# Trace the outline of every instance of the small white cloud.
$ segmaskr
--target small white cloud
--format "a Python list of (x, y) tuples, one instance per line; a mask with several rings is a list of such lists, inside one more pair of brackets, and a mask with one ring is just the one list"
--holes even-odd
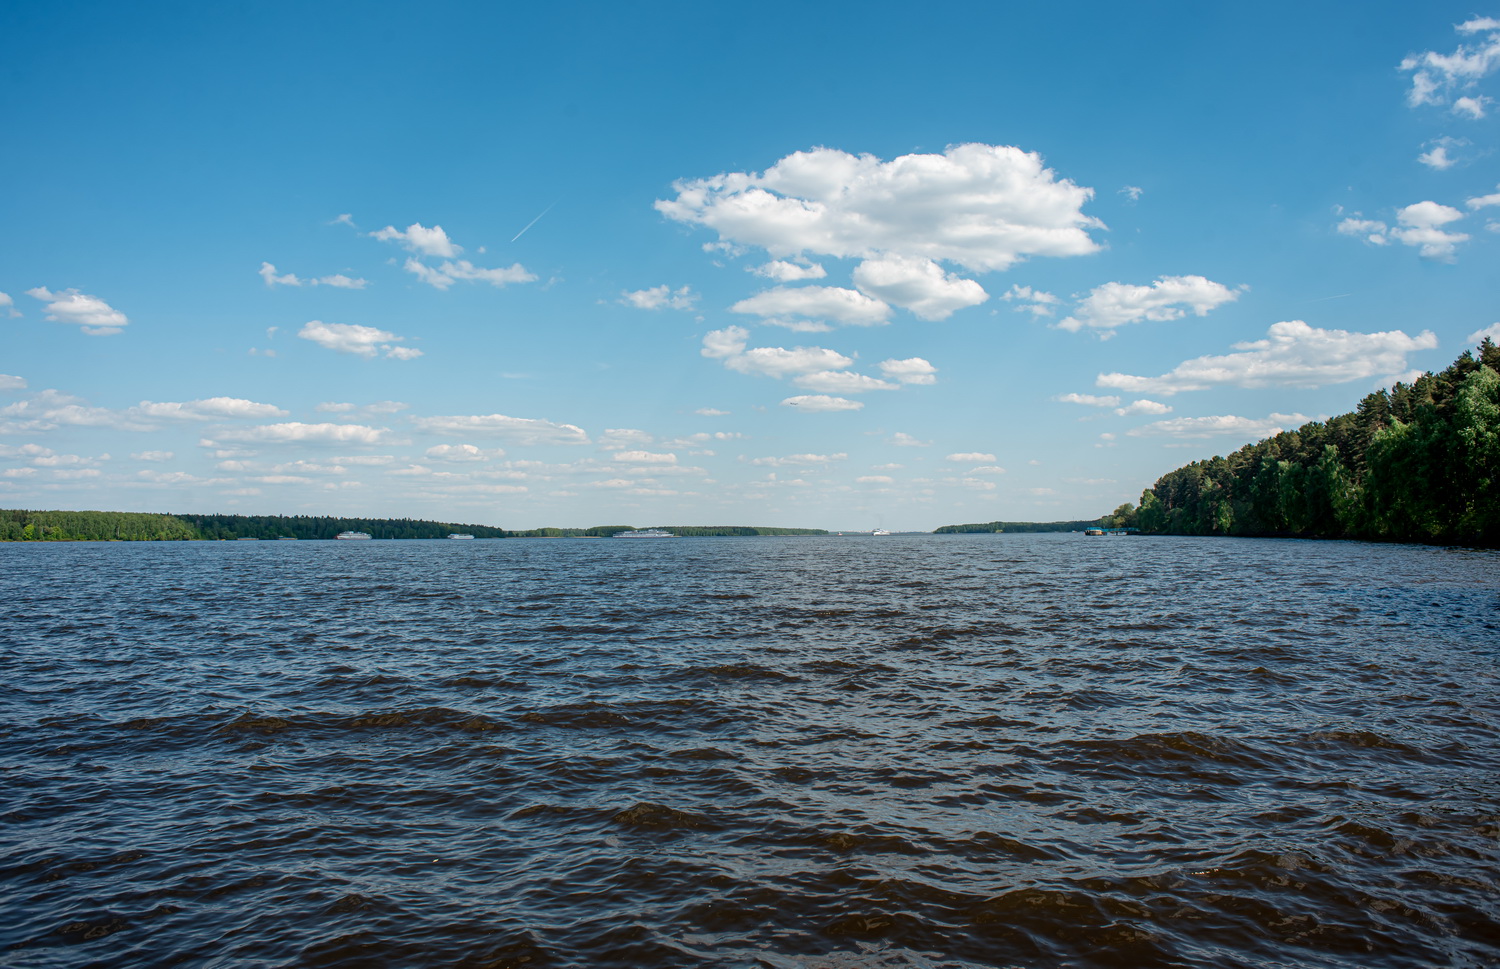
[(1477, 330), (1466, 337), (1466, 341), (1471, 344), (1477, 344), (1487, 338), (1496, 343), (1500, 343), (1500, 321), (1487, 327)]
[(996, 465), (982, 465), (970, 469), (967, 473), (971, 475), (1002, 475), (1008, 473), (1006, 468)]
[(1467, 207), (1473, 210), (1494, 206), (1500, 206), (1500, 192), (1487, 195), (1469, 198), (1465, 203)]
[(1144, 190), (1138, 186), (1127, 185), (1117, 191), (1117, 194), (1124, 195), (1128, 201), (1133, 202), (1137, 201), (1143, 194)]
[(1486, 116), (1488, 105), (1492, 103), (1492, 99), (1484, 96), (1473, 97), (1465, 96), (1457, 98), (1452, 106), (1451, 111), (1455, 114), (1475, 120), (1481, 119)]
[(894, 432), (891, 437), (887, 439), (887, 443), (895, 446), (910, 447), (926, 447), (931, 446), (933, 442), (929, 441), (923, 441), (913, 435), (903, 432)]
[(1069, 317), (1064, 318), (1056, 325), (1062, 329), (1075, 332), (1086, 327), (1106, 331), (1143, 320), (1168, 321), (1183, 318), (1189, 310), (1201, 318), (1218, 305), (1238, 299), (1239, 291), (1197, 275), (1161, 277), (1147, 287), (1113, 282), (1094, 288)]
[(1345, 235), (1361, 237), (1369, 244), (1383, 246), (1389, 243), (1388, 232), (1389, 227), (1385, 222), (1354, 217), (1346, 217), (1336, 227), (1336, 231)]
[(1129, 436), (1165, 436), (1180, 439), (1202, 439), (1227, 436), (1249, 439), (1268, 437), (1306, 423), (1311, 419), (1301, 414), (1273, 414), (1263, 420), (1229, 415), (1198, 417), (1184, 417), (1155, 422), (1129, 431)]
[(498, 288), (514, 283), (526, 283), (535, 281), (537, 277), (517, 262), (510, 267), (489, 269), (476, 266), (467, 260), (446, 261), (436, 268), (430, 267), (413, 258), (408, 258), (403, 265), (404, 269), (435, 288), (446, 291), (456, 281), (469, 281), (486, 282)]
[(821, 371), (841, 370), (853, 363), (852, 359), (829, 349), (818, 347), (797, 347), (789, 350), (781, 347), (767, 347), (747, 348), (748, 331), (740, 327), (732, 326), (722, 330), (712, 331), (705, 335), (701, 352), (703, 356), (722, 360), (726, 367), (742, 373), (778, 377)]
[(0, 292), (0, 314), (12, 318), (20, 317), (21, 313), (15, 309), (13, 298), (4, 292)]
[(673, 465), (677, 463), (677, 457), (675, 453), (652, 452), (643, 450), (626, 450), (616, 452), (612, 455), (613, 461), (637, 464), (646, 464), (655, 465), (660, 464)]
[(150, 462), (163, 462), (171, 460), (175, 457), (174, 452), (159, 450), (149, 450), (147, 451), (137, 452), (131, 453), (130, 457), (135, 460)]
[(783, 467), (825, 467), (847, 459), (847, 453), (840, 452), (827, 454), (805, 453), (795, 454), (782, 457), (770, 456), (752, 459), (750, 463), (754, 466)]
[(307, 322), (299, 331), (298, 336), (331, 350), (355, 355), (370, 359), (383, 351), (388, 358), (403, 360), (421, 356), (422, 351), (392, 345), (405, 339), (388, 331), (362, 325), (329, 323), (316, 320)]
[(1458, 163), (1460, 159), (1456, 158), (1449, 154), (1450, 150), (1467, 146), (1471, 143), (1465, 139), (1444, 136), (1429, 142), (1430, 150), (1418, 156), (1418, 161), (1423, 164), (1438, 171), (1446, 170)]
[(1155, 378), (1117, 373), (1099, 374), (1096, 385), (1132, 392), (1167, 395), (1224, 386), (1252, 388), (1270, 386), (1314, 387), (1404, 372), (1408, 369), (1406, 354), (1437, 347), (1437, 338), (1428, 330), (1413, 338), (1398, 330), (1365, 334), (1342, 330), (1313, 328), (1303, 321), (1283, 321), (1270, 326), (1267, 339), (1233, 344), (1234, 353), (1194, 358)]
[(497, 447), (490, 449), (482, 449), (471, 444), (439, 444), (426, 450), (426, 456), (435, 460), (453, 460), (453, 462), (471, 462), (471, 460), (494, 460), (505, 456), (504, 450)]
[(1114, 407), (1120, 405), (1120, 397), (1112, 395), (1102, 396), (1077, 393), (1069, 393), (1055, 397), (1055, 401), (1098, 407)]
[(798, 395), (783, 399), (780, 404), (807, 412), (829, 412), (858, 410), (863, 408), (863, 403), (835, 396), (821, 395)]
[(53, 292), (44, 287), (37, 287), (26, 291), (28, 295), (47, 303), (45, 320), (78, 325), (85, 334), (99, 336), (118, 334), (128, 323), (128, 317), (97, 297), (80, 293), (77, 289), (69, 289), (59, 292)]
[(28, 383), (25, 379), (19, 376), (4, 374), (0, 374), (0, 391), (15, 391), (27, 389)]
[(863, 292), (886, 302), (909, 309), (915, 315), (924, 320), (943, 320), (958, 310), (983, 303), (990, 297), (977, 282), (944, 272), (938, 264), (930, 259), (889, 255), (882, 258), (864, 260), (853, 272), (855, 285)]
[(694, 413), (700, 416), (714, 417), (723, 416), (728, 416), (731, 412), (718, 409), (705, 407), (696, 409)]
[(274, 265), (264, 261), (258, 271), (269, 289), (279, 285), (295, 287), (327, 285), (337, 288), (362, 289), (369, 283), (364, 279), (356, 279), (340, 274), (331, 275), (303, 280), (292, 273), (278, 274)]
[(1420, 247), (1420, 255), (1426, 258), (1452, 260), (1458, 244), (1469, 239), (1467, 234), (1447, 232), (1440, 227), (1464, 217), (1463, 213), (1457, 209), (1431, 201), (1424, 201), (1401, 208), (1397, 214), (1400, 225), (1389, 233), (1407, 246)]
[(226, 429), (216, 432), (212, 441), (226, 441), (271, 444), (364, 445), (382, 443), (390, 437), (389, 429), (352, 424), (286, 422), (275, 424)]
[(1138, 414), (1158, 415), (1170, 412), (1174, 409), (1166, 404), (1146, 399), (1140, 399), (1129, 404), (1115, 409), (1116, 415), (1127, 416)]
[(582, 428), (569, 424), (562, 424), (540, 419), (517, 418), (499, 414), (485, 415), (464, 415), (412, 418), (411, 422), (417, 430), (440, 434), (496, 437), (522, 445), (553, 444), (589, 444), (589, 438)]
[(642, 447), (654, 443), (654, 436), (644, 430), (624, 428), (607, 428), (598, 438), (597, 445), (602, 450), (619, 450)]
[(441, 226), (425, 227), (418, 223), (414, 223), (405, 230), (397, 230), (392, 225), (368, 234), (372, 237), (384, 241), (397, 242), (410, 251), (427, 256), (452, 259), (462, 251), (462, 247), (453, 243)]
[(1019, 312), (1028, 312), (1037, 317), (1050, 317), (1054, 315), (1056, 306), (1061, 301), (1054, 294), (1019, 285), (1013, 285), (1001, 298), (1006, 301), (1019, 303), (1013, 308)]
[(899, 390), (899, 385), (880, 379), (848, 371), (819, 371), (800, 375), (794, 378), (792, 382), (799, 387), (810, 390), (835, 394), (850, 393), (861, 393), (878, 390)]
[(779, 319), (795, 318), (832, 321), (846, 325), (870, 326), (886, 324), (889, 308), (885, 303), (856, 291), (837, 287), (806, 286), (793, 288), (776, 287), (735, 303), (730, 312)]
[(238, 398), (215, 397), (206, 399), (181, 402), (160, 402), (142, 401), (130, 411), (147, 418), (162, 419), (205, 420), (236, 419), (262, 419), (286, 416), (287, 412), (276, 406)]
[(688, 311), (693, 309), (699, 297), (693, 293), (690, 286), (685, 285), (674, 291), (668, 285), (663, 284), (649, 289), (622, 292), (619, 302), (639, 309), (654, 310), (663, 308)]
[(960, 452), (947, 455), (945, 460), (954, 463), (977, 464), (993, 464), (996, 460), (996, 456), (990, 453), (980, 452)]
[(867, 475), (861, 476), (855, 478), (856, 483), (865, 484), (877, 484), (886, 485), (894, 483), (893, 477), (882, 475)]
[(780, 282), (794, 282), (824, 278), (827, 273), (821, 264), (808, 261), (773, 260), (757, 267), (747, 267), (747, 271)]
[(887, 359), (879, 364), (881, 370), (887, 378), (896, 380), (903, 384), (918, 385), (930, 385), (936, 383), (937, 368), (924, 358), (914, 357), (903, 359)]

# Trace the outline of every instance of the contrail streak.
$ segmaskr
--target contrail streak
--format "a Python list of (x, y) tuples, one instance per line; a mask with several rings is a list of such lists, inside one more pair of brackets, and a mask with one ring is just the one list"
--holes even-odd
[(555, 206), (556, 202), (550, 205), (541, 213), (530, 222), (512, 238), (511, 243), (517, 240), (543, 217)]

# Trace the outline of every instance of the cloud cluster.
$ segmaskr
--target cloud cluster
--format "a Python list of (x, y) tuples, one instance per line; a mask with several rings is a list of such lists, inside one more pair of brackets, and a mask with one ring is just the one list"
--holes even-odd
[(1223, 386), (1251, 388), (1270, 386), (1316, 387), (1327, 384), (1407, 372), (1406, 354), (1437, 347), (1436, 335), (1427, 330), (1412, 338), (1400, 330), (1368, 333), (1315, 328), (1302, 321), (1285, 321), (1271, 325), (1266, 339), (1233, 344), (1234, 353), (1199, 357), (1184, 362), (1157, 378), (1118, 373), (1099, 374), (1096, 385), (1130, 392), (1168, 395)]
[(1056, 305), (1061, 301), (1053, 294), (1016, 284), (1000, 297), (1005, 301), (1018, 303), (1014, 308), (1017, 312), (1028, 312), (1037, 317), (1050, 317), (1054, 315)]
[[(507, 268), (483, 268), (457, 256), (464, 248), (455, 243), (440, 226), (426, 227), (415, 222), (402, 231), (389, 226), (367, 234), (378, 240), (397, 243), (417, 256), (406, 258), (402, 268), (436, 289), (446, 290), (459, 281), (484, 282), (499, 288), (510, 284), (532, 282), (537, 278), (518, 262)], [(417, 257), (438, 258), (445, 261), (433, 267)]]
[(32, 297), (48, 304), (45, 308), (45, 320), (78, 325), (86, 335), (101, 336), (118, 334), (129, 322), (126, 315), (115, 309), (100, 298), (82, 293), (76, 289), (67, 289), (56, 293), (44, 287), (38, 287), (25, 291)]
[(388, 331), (362, 325), (329, 323), (315, 320), (307, 322), (299, 331), (298, 336), (331, 350), (355, 355), (370, 359), (383, 352), (387, 358), (406, 360), (421, 356), (423, 352), (414, 348), (395, 346), (405, 339)]
[(344, 445), (372, 445), (386, 442), (392, 437), (389, 429), (353, 424), (287, 422), (218, 430), (208, 441), (208, 447), (219, 441), (267, 444)]
[(863, 409), (863, 403), (835, 396), (823, 395), (796, 395), (782, 400), (780, 404), (809, 413), (838, 412)]
[(1462, 35), (1475, 38), (1473, 42), (1461, 43), (1453, 52), (1446, 54), (1429, 51), (1407, 56), (1399, 65), (1401, 71), (1412, 73), (1412, 86), (1408, 94), (1408, 104), (1414, 107), (1425, 105), (1442, 106), (1447, 104), (1454, 113), (1473, 118), (1482, 118), (1490, 99), (1483, 96), (1458, 96), (1458, 92), (1472, 89), (1485, 77), (1500, 68), (1500, 20), (1488, 17), (1478, 17), (1455, 26), (1455, 30)]
[[(1340, 234), (1361, 237), (1368, 243), (1374, 245), (1386, 245), (1392, 239), (1406, 245), (1419, 248), (1421, 257), (1449, 261), (1455, 257), (1458, 244), (1470, 240), (1467, 234), (1447, 231), (1444, 227), (1465, 217), (1465, 213), (1455, 208), (1428, 200), (1406, 206), (1397, 212), (1397, 226), (1389, 226), (1383, 221), (1351, 217), (1343, 219), (1336, 227)], [(1486, 197), (1468, 200), (1471, 208), (1483, 207)]]
[(369, 282), (362, 278), (353, 278), (340, 274), (336, 274), (314, 278), (303, 279), (292, 273), (278, 274), (274, 265), (263, 261), (258, 273), (263, 279), (267, 287), (284, 286), (296, 287), (329, 286), (337, 288), (363, 289)]
[(698, 298), (689, 285), (685, 285), (674, 291), (667, 284), (662, 285), (642, 290), (622, 292), (619, 302), (639, 309), (654, 310), (663, 308), (688, 311), (693, 309)]
[(14, 299), (4, 292), (0, 292), (0, 314), (12, 318), (16, 318), (21, 316), (20, 312), (14, 308)]
[(827, 275), (823, 265), (804, 259), (799, 260), (773, 260), (759, 266), (747, 267), (747, 270), (757, 275), (780, 282), (792, 282), (823, 278)]
[(875, 260), (890, 255), (954, 263), (974, 271), (1000, 271), (1031, 255), (1068, 256), (1092, 253), (1099, 248), (1087, 231), (1102, 224), (1080, 211), (1094, 193), (1046, 170), (1039, 155), (1008, 146), (968, 144), (949, 147), (943, 154), (908, 154), (889, 161), (822, 147), (789, 155), (762, 173), (739, 172), (675, 182), (676, 199), (658, 201), (655, 208), (670, 219), (715, 230), (723, 242), (760, 247), (779, 259), (806, 253)]
[(1229, 415), (1197, 417), (1184, 417), (1154, 422), (1128, 431), (1128, 436), (1165, 436), (1180, 439), (1202, 439), (1230, 436), (1246, 439), (1261, 439), (1307, 423), (1312, 418), (1299, 414), (1285, 414), (1273, 413), (1263, 420)]
[(1180, 319), (1190, 310), (1200, 318), (1219, 305), (1238, 299), (1239, 291), (1197, 275), (1163, 276), (1148, 286), (1111, 282), (1094, 288), (1078, 305), (1073, 314), (1058, 322), (1058, 328), (1075, 332), (1085, 328), (1107, 331), (1144, 320), (1165, 321)]
[(828, 330), (828, 320), (843, 325), (871, 326), (888, 323), (889, 306), (880, 300), (846, 288), (817, 286), (794, 287), (776, 287), (735, 303), (730, 310), (735, 313), (761, 316), (766, 322), (796, 330), (818, 332)]
[(446, 435), (467, 435), (499, 438), (520, 445), (551, 444), (589, 444), (589, 438), (582, 428), (569, 424), (562, 424), (540, 419), (517, 418), (499, 414), (484, 415), (461, 415), (412, 418), (411, 423), (417, 430)]
[(206, 399), (177, 402), (160, 402), (142, 401), (131, 411), (137, 415), (147, 418), (183, 420), (263, 419), (287, 416), (287, 411), (275, 406), (239, 398), (223, 397), (215, 397)]

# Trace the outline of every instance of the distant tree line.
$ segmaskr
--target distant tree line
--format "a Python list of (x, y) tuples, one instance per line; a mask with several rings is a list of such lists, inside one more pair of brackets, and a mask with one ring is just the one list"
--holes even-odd
[(1079, 521), (1041, 522), (1005, 522), (999, 521), (984, 523), (950, 525), (942, 526), (935, 530), (935, 534), (1004, 533), (1072, 532), (1100, 526), (1100, 519)]
[[(451, 534), (469, 534), (477, 538), (606, 537), (636, 528), (629, 525), (597, 526), (586, 528), (543, 528), (515, 531), (496, 527), (405, 519), (382, 519), (309, 516), (184, 515), (89, 511), (0, 510), (0, 541), (167, 541), (261, 539), (331, 540), (344, 531), (363, 532), (375, 539), (444, 539)], [(656, 526), (679, 536), (827, 535), (825, 530), (742, 526)]]
[(1117, 512), (1145, 533), (1342, 538), (1410, 542), (1500, 545), (1500, 348), (1486, 338), (1475, 353), (1466, 350), (1450, 367), (1366, 396), (1354, 411), (1250, 444), (1228, 456), (1192, 463), (1167, 473), (1143, 493), (1139, 507), (1122, 506)]

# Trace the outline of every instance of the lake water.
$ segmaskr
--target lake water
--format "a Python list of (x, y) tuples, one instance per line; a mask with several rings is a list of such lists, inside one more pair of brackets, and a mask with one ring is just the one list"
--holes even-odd
[(1060, 535), (857, 538), (7, 545), (0, 556), (0, 963), (7, 966), (942, 967), (1475, 967), (1500, 965), (1500, 553), (1473, 550), (1265, 540)]

